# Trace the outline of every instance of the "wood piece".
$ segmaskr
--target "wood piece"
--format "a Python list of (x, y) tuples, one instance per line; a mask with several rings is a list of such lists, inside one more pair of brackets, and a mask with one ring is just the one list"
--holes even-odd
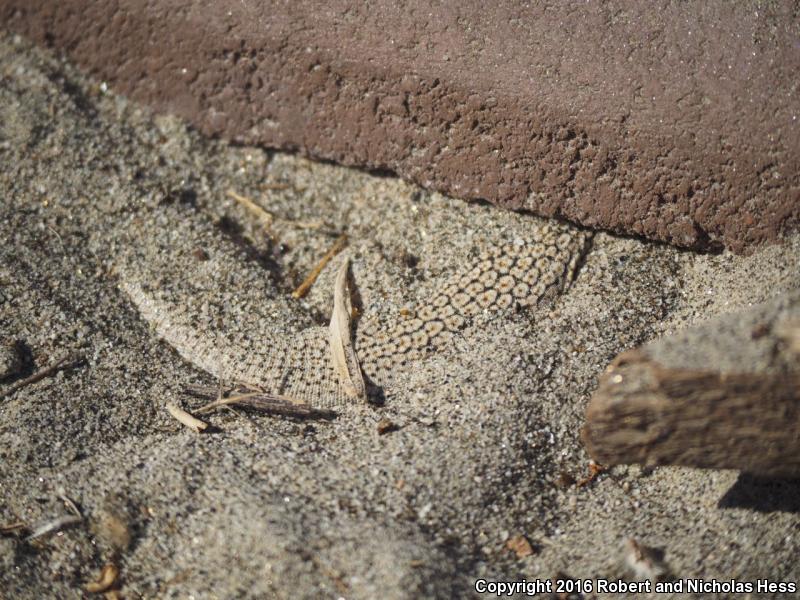
[(587, 422), (582, 436), (591, 455), (602, 464), (686, 465), (698, 467), (739, 469), (760, 476), (800, 476), (800, 358), (792, 341), (792, 334), (800, 322), (800, 293), (793, 292), (739, 314), (725, 316), (622, 354), (608, 368), (587, 409)]

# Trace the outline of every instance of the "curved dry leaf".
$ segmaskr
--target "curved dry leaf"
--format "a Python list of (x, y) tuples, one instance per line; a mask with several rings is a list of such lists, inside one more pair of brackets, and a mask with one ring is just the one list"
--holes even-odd
[(363, 398), (365, 394), (365, 386), (359, 363), (351, 337), (350, 309), (347, 291), (347, 274), (349, 266), (349, 259), (345, 258), (336, 277), (334, 288), (334, 303), (330, 326), (330, 336), (331, 356), (334, 369), (338, 375), (347, 395), (356, 398)]
[(86, 583), (84, 587), (85, 590), (90, 593), (100, 593), (108, 591), (115, 583), (119, 575), (119, 568), (112, 564), (106, 564), (103, 568), (97, 581)]

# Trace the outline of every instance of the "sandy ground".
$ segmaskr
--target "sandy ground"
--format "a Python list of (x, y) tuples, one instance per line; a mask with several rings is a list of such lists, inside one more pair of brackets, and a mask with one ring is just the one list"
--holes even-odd
[[(118, 286), (123, 269), (163, 287), (207, 259), (228, 269), (224, 285), (195, 289), (199, 301), (253, 317), (246, 330), (233, 324), (231, 335), (265, 347), (258, 321), (320, 324), (329, 314), (333, 271), (327, 268), (307, 299), (287, 309), (286, 297), (340, 233), (347, 233), (364, 312), (392, 320), (404, 304), (428, 297), (442, 277), (463, 267), (482, 241), (523, 239), (542, 220), (445, 198), (391, 178), (308, 161), (298, 157), (203, 139), (182, 123), (131, 104), (63, 62), (11, 36), (0, 36), (0, 340), (16, 344), (23, 363), (15, 368), (7, 351), (0, 356), (0, 392), (68, 352), (79, 352), (85, 360), (0, 399), (0, 527), (22, 522), (28, 530), (0, 532), (0, 598), (79, 597), (107, 562), (118, 566), (121, 596), (180, 598), (282, 597), (406, 598), (471, 596), (476, 578), (530, 581), (555, 577), (633, 579), (623, 560), (626, 539), (660, 550), (672, 578), (800, 581), (800, 484), (789, 481), (760, 481), (734, 471), (617, 467), (580, 486), (590, 466), (579, 436), (586, 404), (603, 369), (618, 352), (716, 314), (731, 312), (800, 285), (800, 237), (747, 256), (703, 255), (601, 233), (595, 235), (572, 284), (560, 297), (535, 309), (494, 315), (410, 372), (383, 405), (349, 404), (332, 421), (303, 421), (232, 410), (209, 416), (215, 431), (199, 435), (177, 424), (162, 407), (169, 400), (190, 409), (199, 404), (182, 391), (187, 383), (216, 383), (160, 341)], [(74, 500), (85, 519), (57, 534), (25, 540), (36, 527), (70, 513), (60, 496)], [(275, 215), (270, 230), (225, 193), (229, 188), (251, 197)], [(529, 540), (531, 552), (508, 549), (520, 535)], [(379, 420), (392, 420), (400, 428), (379, 436)]]

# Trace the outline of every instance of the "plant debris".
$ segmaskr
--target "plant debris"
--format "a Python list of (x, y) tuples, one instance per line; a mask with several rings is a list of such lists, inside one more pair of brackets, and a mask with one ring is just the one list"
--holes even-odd
[(264, 209), (251, 199), (237, 193), (233, 190), (228, 190), (227, 195), (236, 201), (253, 214), (259, 218), (266, 230), (270, 230), (272, 224), (275, 220), (275, 216)]
[(27, 527), (26, 523), (22, 521), (17, 521), (4, 525), (0, 525), (0, 534), (16, 533), (18, 531), (26, 529)]
[(346, 234), (341, 234), (334, 243), (334, 244), (315, 266), (306, 278), (294, 291), (291, 295), (296, 299), (301, 299), (306, 295), (328, 262), (344, 249), (347, 244), (347, 238)]
[(82, 517), (73, 515), (65, 515), (44, 523), (36, 527), (26, 539), (26, 541), (30, 542), (42, 537), (58, 532), (66, 528), (82, 521)]
[(63, 356), (50, 365), (39, 370), (30, 376), (17, 382), (4, 391), (0, 393), (0, 399), (10, 396), (20, 389), (51, 375), (62, 369), (67, 369), (75, 367), (85, 359), (82, 355), (69, 353)]
[(347, 276), (349, 265), (349, 259), (345, 259), (340, 268), (335, 281), (334, 290), (334, 303), (330, 326), (330, 338), (331, 356), (334, 369), (339, 376), (345, 392), (348, 396), (356, 398), (364, 398), (366, 389), (358, 360), (352, 340), (349, 300), (347, 292)]
[[(292, 225), (299, 228), (310, 229), (318, 229), (323, 227), (324, 223), (320, 221), (300, 221), (280, 218), (263, 208), (250, 198), (239, 194), (232, 190), (228, 190), (227, 195), (235, 200), (256, 216), (257, 216), (262, 223), (265, 229), (269, 231), (274, 222), (280, 222)], [(264, 189), (286, 189), (281, 187), (275, 188), (268, 187)]]
[(582, 478), (576, 482), (577, 487), (584, 487), (589, 484), (593, 482), (599, 475), (607, 471), (609, 468), (592, 460), (590, 460), (589, 465), (589, 472), (588, 476)]
[(171, 403), (167, 403), (165, 407), (169, 414), (184, 425), (198, 434), (208, 428), (208, 424), (196, 418), (179, 407)]
[(26, 539), (27, 543), (42, 537), (58, 532), (66, 528), (83, 521), (83, 517), (79, 510), (73, 501), (62, 494), (60, 497), (72, 514), (70, 515), (65, 515), (43, 523), (36, 527)]
[(315, 418), (330, 419), (336, 416), (335, 411), (314, 407), (303, 401), (285, 396), (271, 394), (259, 389), (248, 386), (240, 385), (222, 392), (216, 387), (191, 385), (185, 388), (186, 392), (196, 397), (212, 400), (193, 412), (200, 414), (210, 412), (221, 406), (239, 406), (266, 413), (299, 418)]
[(87, 583), (83, 586), (85, 590), (90, 593), (102, 593), (111, 589), (115, 584), (119, 575), (119, 568), (112, 564), (106, 564), (102, 569), (97, 581)]

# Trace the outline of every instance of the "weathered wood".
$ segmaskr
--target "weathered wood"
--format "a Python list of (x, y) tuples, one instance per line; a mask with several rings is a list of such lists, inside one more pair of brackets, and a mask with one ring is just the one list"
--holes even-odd
[(599, 462), (606, 464), (684, 465), (697, 467), (738, 469), (762, 476), (800, 476), (800, 292), (793, 292), (739, 314), (727, 315), (622, 354), (610, 365), (588, 407), (583, 437), (590, 454)]

